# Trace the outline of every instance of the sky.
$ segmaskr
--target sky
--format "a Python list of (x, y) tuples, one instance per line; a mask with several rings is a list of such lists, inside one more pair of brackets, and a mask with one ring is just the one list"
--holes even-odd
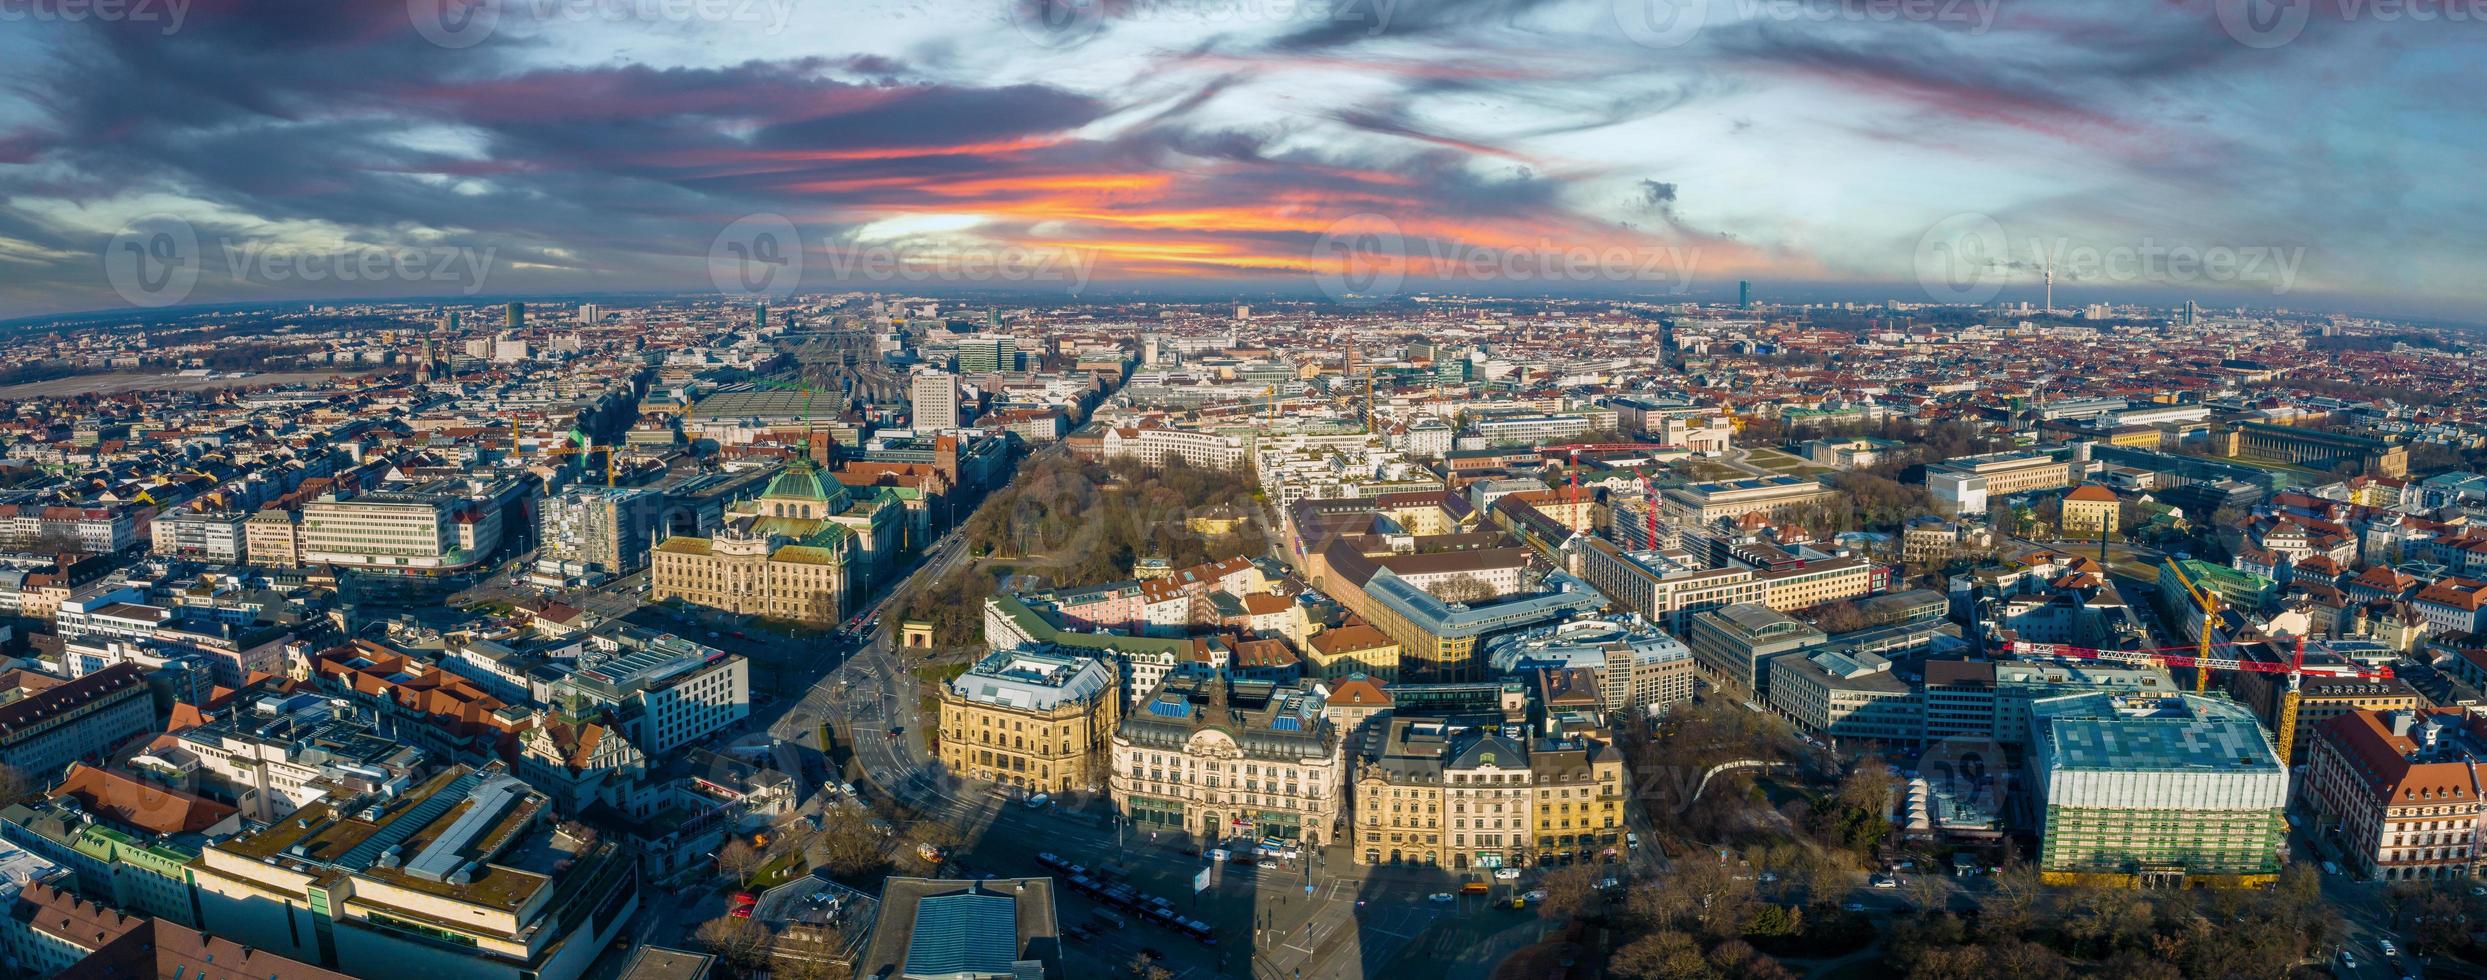
[(1612, 0), (13, 0), (0, 6), (0, 315), (278, 300), (673, 290), (738, 294), (1001, 287), (1037, 294), (1159, 289), (1360, 299), (1433, 290), (1718, 299), (1750, 279), (1759, 294), (1976, 302), (2038, 300), (2047, 268), (2066, 298), (2346, 309), (2485, 321), (2487, 0)]

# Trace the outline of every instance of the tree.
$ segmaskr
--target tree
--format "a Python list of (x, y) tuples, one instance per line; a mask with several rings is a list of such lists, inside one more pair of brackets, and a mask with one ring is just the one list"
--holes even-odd
[(21, 770), (14, 766), (0, 765), (0, 808), (22, 803), (31, 804), (42, 797), (42, 787), (38, 786)]
[(746, 841), (738, 837), (728, 842), (719, 852), (717, 859), (719, 868), (736, 879), (738, 886), (748, 886), (752, 877), (767, 860), (765, 855)]
[(1602, 872), (1593, 865), (1577, 864), (1560, 867), (1546, 874), (1538, 885), (1547, 895), (1537, 906), (1540, 918), (1551, 920), (1580, 917), (1587, 913), (1597, 898), (1595, 883)]
[(722, 916), (703, 923), (694, 932), (694, 941), (736, 967), (746, 970), (759, 966), (766, 958), (766, 952), (771, 937), (764, 927), (750, 919)]
[(1492, 598), (1497, 594), (1492, 586), (1482, 579), (1472, 574), (1460, 574), (1447, 579), (1436, 585), (1432, 591), (1436, 597), (1447, 603), (1475, 603)]
[(809, 854), (817, 866), (828, 868), (835, 874), (852, 878), (878, 871), (888, 863), (886, 837), (872, 824), (869, 812), (852, 804), (829, 807), (823, 815), (822, 831), (810, 842)]
[(1658, 931), (1634, 940), (1617, 949), (1607, 964), (1612, 975), (1630, 980), (1704, 980), (1715, 975), (1692, 936), (1678, 931)]
[(1144, 951), (1135, 954), (1127, 966), (1130, 975), (1141, 980), (1171, 980), (1174, 974), (1160, 963), (1154, 954)]

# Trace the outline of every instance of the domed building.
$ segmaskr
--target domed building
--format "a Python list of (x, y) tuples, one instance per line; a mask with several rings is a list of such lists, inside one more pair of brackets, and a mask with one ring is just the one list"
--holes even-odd
[(837, 624), (875, 571), (888, 566), (903, 533), (904, 507), (887, 488), (864, 496), (835, 481), (823, 481), (814, 465), (800, 459), (778, 474), (759, 497), (731, 508), (713, 537), (677, 536), (658, 544), (651, 553), (651, 600), (660, 602), (670, 598), (735, 613), (825, 627)]

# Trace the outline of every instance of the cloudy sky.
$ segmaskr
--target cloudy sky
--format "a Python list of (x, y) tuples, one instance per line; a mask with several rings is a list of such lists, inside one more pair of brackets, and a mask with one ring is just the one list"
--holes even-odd
[[(1471, 0), (145, 0), (107, 19), (76, 0), (17, 0), (0, 16), (0, 317), (181, 301), (737, 288), (1232, 288), (1240, 294), (1441, 289), (1723, 296), (1747, 278), (1765, 295), (1849, 291), (1858, 299), (2037, 299), (2038, 269), (2056, 266), (2059, 299), (2118, 296), (2434, 314), (2481, 320), (2487, 249), (2485, 7), (2419, 2), (2401, 14), (2349, 0)], [(780, 228), (800, 237), (799, 255), (770, 250)]]

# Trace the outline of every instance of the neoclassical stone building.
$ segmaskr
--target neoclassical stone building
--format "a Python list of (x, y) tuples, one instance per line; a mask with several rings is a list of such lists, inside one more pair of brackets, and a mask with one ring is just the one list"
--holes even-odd
[(1121, 700), (1117, 669), (1105, 659), (1047, 647), (992, 652), (942, 688), (939, 696), (938, 757), (956, 775), (1044, 793), (1092, 789), (1104, 784), (1107, 747), (1120, 717)]
[(856, 592), (868, 557), (895, 549), (904, 520), (903, 508), (887, 490), (859, 500), (841, 483), (823, 480), (808, 462), (796, 462), (773, 479), (761, 497), (734, 508), (713, 537), (677, 536), (664, 541), (651, 552), (651, 601), (673, 598), (725, 611), (820, 626), (836, 625)]
[(1203, 840), (1273, 837), (1319, 845), (1329, 843), (1343, 811), (1345, 788), (1340, 735), (1323, 714), (1324, 699), (1318, 688), (1231, 679), (1224, 673), (1195, 666), (1177, 670), (1131, 708), (1112, 741), (1111, 796), (1118, 810), (1140, 830), (1184, 833)]

